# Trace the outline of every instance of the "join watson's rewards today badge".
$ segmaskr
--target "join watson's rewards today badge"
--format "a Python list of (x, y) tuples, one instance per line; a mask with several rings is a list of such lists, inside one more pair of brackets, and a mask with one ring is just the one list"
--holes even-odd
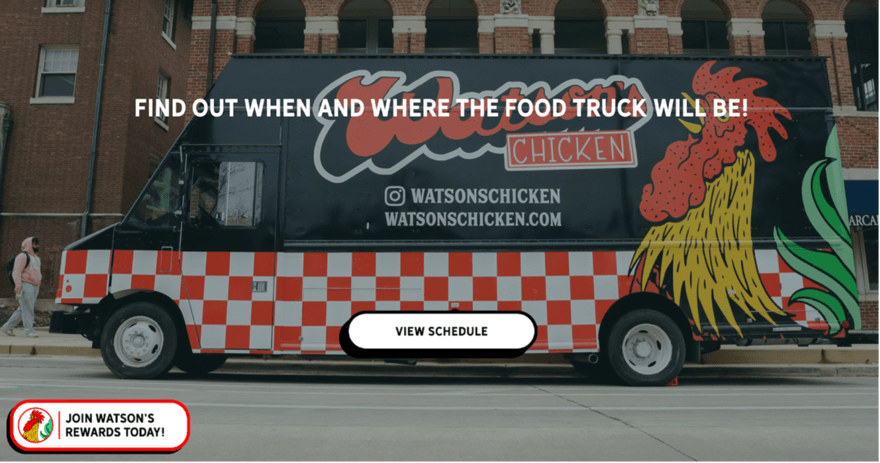
[(10, 441), (17, 450), (25, 452), (174, 452), (183, 447), (190, 437), (190, 417), (187, 409), (180, 402), (168, 400), (100, 400), (96, 401), (23, 401), (16, 405), (9, 414), (8, 431)]

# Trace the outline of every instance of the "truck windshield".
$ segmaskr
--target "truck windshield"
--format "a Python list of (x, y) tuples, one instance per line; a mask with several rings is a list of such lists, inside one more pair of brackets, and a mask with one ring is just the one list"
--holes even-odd
[(171, 155), (171, 159), (167, 159), (161, 166), (132, 212), (129, 217), (129, 222), (142, 226), (161, 227), (175, 226), (176, 218), (173, 213), (177, 209), (179, 202), (179, 164), (177, 158)]

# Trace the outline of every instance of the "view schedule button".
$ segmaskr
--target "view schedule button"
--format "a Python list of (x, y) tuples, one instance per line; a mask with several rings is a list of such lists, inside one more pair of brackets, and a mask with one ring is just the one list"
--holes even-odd
[(352, 317), (341, 329), (340, 342), (346, 354), (358, 358), (416, 358), (437, 357), (512, 358), (521, 355), (536, 341), (537, 327), (531, 316), (523, 312), (361, 312)]

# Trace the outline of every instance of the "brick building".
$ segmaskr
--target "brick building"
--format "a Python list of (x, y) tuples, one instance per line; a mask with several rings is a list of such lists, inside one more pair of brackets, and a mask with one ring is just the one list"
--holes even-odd
[[(190, 101), (202, 97), (234, 53), (275, 53), (438, 54), (445, 53), (642, 54), (818, 56), (828, 57), (828, 75), (843, 159), (864, 328), (877, 330), (877, 24), (877, 0), (760, 0), (238, 0), (149, 0), (141, 2), (112, 2), (112, 12), (94, 172), (94, 197), (86, 229), (93, 230), (116, 220), (130, 207), (151, 169), (182, 128), (184, 117), (163, 121), (133, 117), (133, 100), (163, 93), (162, 75), (169, 83), (165, 95)], [(1, 13), (4, 35), (19, 38), (0, 44), (9, 86), (0, 90), (1, 112), (11, 110), (15, 123), (9, 139), (5, 165), (0, 163), (2, 188), (0, 247), (4, 256), (13, 254), (21, 238), (37, 229), (44, 238), (47, 298), (56, 285), (58, 255), (63, 246), (79, 237), (86, 201), (104, 2), (89, 0), (12, 0)], [(41, 100), (40, 88), (47, 52), (55, 58), (54, 44), (79, 47), (74, 101)], [(43, 184), (18, 201), (20, 190), (38, 182)]]
[[(107, 2), (95, 0), (9, 0), (0, 7), (0, 47), (2, 86), (0, 93), (0, 119), (6, 118), (2, 163), (0, 167), (0, 247), (3, 255), (14, 255), (25, 237), (36, 234), (41, 238), (44, 282), (39, 299), (53, 300), (62, 249), (81, 237), (83, 213), (88, 210), (87, 232), (117, 222), (130, 207), (149, 175), (183, 128), (183, 119), (134, 118), (133, 99), (155, 97), (158, 89), (170, 97), (185, 98), (190, 39), (190, 12), (183, 3), (159, 0), (137, 2)], [(96, 108), (102, 51), (105, 51), (98, 127), (95, 132)], [(102, 46), (109, 3), (106, 49)], [(86, 205), (90, 177), (94, 178), (91, 197)], [(11, 297), (11, 289), (6, 287), (0, 297)]]

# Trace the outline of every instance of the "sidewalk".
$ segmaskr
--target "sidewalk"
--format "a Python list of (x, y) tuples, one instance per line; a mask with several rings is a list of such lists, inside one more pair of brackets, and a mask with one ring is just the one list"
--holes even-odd
[[(705, 355), (702, 364), (686, 364), (682, 376), (778, 376), (782, 375), (803, 376), (878, 376), (878, 344), (858, 344), (851, 347), (840, 347), (833, 345), (814, 345), (803, 347), (791, 345), (741, 347), (730, 345), (722, 346), (721, 350)], [(387, 374), (402, 373), (420, 375), (448, 374), (454, 376), (466, 375), (487, 376), (526, 376), (542, 374), (572, 376), (577, 375), (561, 356), (536, 354), (512, 360), (453, 360), (441, 362), (435, 360), (419, 361), (419, 368), (385, 364), (378, 361), (321, 361), (299, 360), (294, 356), (285, 356), (284, 359), (296, 359), (297, 370), (316, 374), (337, 372)], [(16, 329), (14, 338), (0, 334), (0, 355), (30, 356), (35, 355), (100, 357), (100, 350), (91, 348), (91, 341), (78, 335), (49, 333), (47, 327), (36, 328), (39, 338), (25, 338), (21, 328)], [(238, 362), (233, 361), (223, 368), (233, 367)]]

